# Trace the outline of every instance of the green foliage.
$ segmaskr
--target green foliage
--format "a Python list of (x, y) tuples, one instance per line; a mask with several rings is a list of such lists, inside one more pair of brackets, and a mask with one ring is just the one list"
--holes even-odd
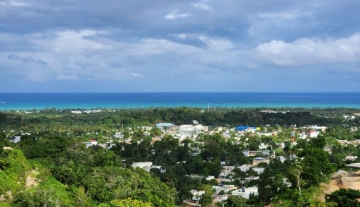
[(98, 206), (99, 207), (153, 207), (153, 205), (152, 204), (148, 202), (144, 202), (139, 200), (134, 200), (130, 198), (126, 199), (120, 200), (113, 200), (109, 203), (103, 203)]
[(115, 199), (124, 199), (129, 197), (140, 200), (152, 203), (155, 206), (174, 206), (174, 196), (175, 192), (159, 180), (154, 178), (148, 173), (140, 169), (134, 170), (124, 169), (116, 167), (101, 167), (103, 168), (96, 167), (82, 179), (82, 183), (92, 199), (99, 202), (106, 202)]
[(306, 148), (308, 149), (304, 149), (301, 155), (301, 156), (305, 157), (301, 160), (302, 171), (301, 174), (301, 178), (303, 179), (305, 188), (306, 187), (315, 186), (324, 181), (326, 177), (336, 170), (335, 169), (334, 166), (330, 163), (329, 154), (325, 151), (321, 149), (317, 148)]
[(211, 185), (201, 184), (196, 188), (199, 190), (204, 190), (205, 192), (206, 193), (201, 196), (200, 202), (202, 206), (206, 206), (212, 203), (213, 199), (212, 198), (212, 191), (213, 193), (212, 187)]
[(24, 184), (26, 180), (26, 173), (30, 170), (30, 166), (23, 154), (22, 151), (18, 150), (7, 150), (5, 151), (4, 151), (0, 160), (1, 169), (0, 170), (0, 194), (2, 194), (6, 192), (7, 191), (16, 191), (20, 189)]
[(342, 188), (330, 194), (328, 194), (325, 196), (326, 200), (326, 203), (330, 203), (332, 202), (336, 204), (336, 206), (343, 207), (343, 206), (350, 207), (358, 207), (360, 206), (360, 202), (356, 199), (359, 199), (360, 197), (360, 191), (351, 189), (344, 189)]
[(237, 196), (229, 196), (227, 200), (224, 203), (223, 207), (250, 207), (252, 206), (247, 204), (247, 200), (241, 197)]
[(62, 206), (73, 206), (72, 201), (67, 191), (67, 187), (55, 179), (51, 177), (44, 181), (38, 186), (25, 191), (21, 192), (15, 196), (14, 203), (18, 206), (22, 207), (41, 206), (47, 206), (51, 207)]

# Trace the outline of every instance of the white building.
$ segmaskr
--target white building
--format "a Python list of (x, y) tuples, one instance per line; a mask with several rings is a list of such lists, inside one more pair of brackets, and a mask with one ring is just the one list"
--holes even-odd
[(219, 193), (222, 191), (225, 193), (228, 193), (232, 191), (237, 189), (237, 187), (233, 185), (224, 185), (220, 186), (214, 186), (212, 187), (217, 195)]
[(240, 171), (245, 172), (249, 171), (252, 166), (253, 165), (246, 164), (242, 164), (244, 165), (239, 166)]
[(250, 195), (251, 194), (258, 195), (258, 187), (254, 186), (252, 187), (244, 188), (237, 190), (231, 192), (232, 195), (236, 196), (240, 196), (244, 198), (249, 199)]
[(183, 136), (188, 136), (197, 135), (201, 132), (202, 128), (202, 125), (198, 124), (199, 125), (180, 125), (179, 128), (179, 134)]
[(233, 166), (223, 166), (219, 176), (222, 177), (227, 177), (225, 176), (236, 174), (232, 171), (237, 167)]
[(192, 200), (196, 200), (194, 201), (200, 200), (200, 198), (203, 197), (201, 196), (205, 194), (205, 190), (200, 190), (200, 191), (193, 189), (189, 192), (192, 194)]
[(309, 132), (308, 135), (310, 138), (314, 138), (318, 136), (320, 133), (319, 131), (315, 131), (313, 130)]
[(263, 173), (265, 169), (266, 168), (255, 167), (251, 169), (253, 170), (259, 175)]
[(91, 140), (88, 142), (83, 142), (86, 146), (86, 148), (98, 145), (98, 142), (95, 140)]
[(137, 167), (141, 168), (150, 167), (152, 166), (152, 162), (134, 162), (132, 165), (133, 168), (137, 168)]
[(209, 181), (215, 179), (215, 176), (210, 176), (210, 175), (205, 178), (208, 182)]

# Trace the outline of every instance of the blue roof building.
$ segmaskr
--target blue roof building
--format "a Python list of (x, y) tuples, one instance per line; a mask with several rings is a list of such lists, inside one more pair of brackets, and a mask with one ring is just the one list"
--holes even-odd
[(250, 128), (256, 130), (257, 130), (257, 127), (249, 126), (237, 126), (236, 129), (240, 131), (246, 130), (246, 129)]
[(156, 126), (157, 128), (170, 127), (174, 126), (174, 124), (168, 123), (160, 123), (156, 124)]

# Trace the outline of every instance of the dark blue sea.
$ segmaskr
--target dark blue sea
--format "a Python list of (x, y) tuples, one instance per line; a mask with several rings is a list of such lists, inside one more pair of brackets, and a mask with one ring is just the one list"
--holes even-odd
[(340, 107), (349, 108), (360, 108), (360, 93), (0, 93), (0, 110), (19, 110), (38, 109), (55, 108), (60, 109), (69, 108), (73, 109), (112, 108), (138, 108), (161, 107), (183, 107), (181, 106), (206, 108), (211, 107), (272, 107), (276, 108), (285, 107), (325, 108), (336, 108)]

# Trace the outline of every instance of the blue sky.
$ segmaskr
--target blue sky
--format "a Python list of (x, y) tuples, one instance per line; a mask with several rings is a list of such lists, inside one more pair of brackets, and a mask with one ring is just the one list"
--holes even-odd
[(192, 1), (186, 0), (177, 1), (167, 0), (40, 0), (0, 0), (0, 92), (192, 92), (337, 92), (360, 92), (360, 1), (354, 0), (329, 1), (329, 0), (306, 1), (302, 0), (225, 0), (221, 1), (209, 0)]

